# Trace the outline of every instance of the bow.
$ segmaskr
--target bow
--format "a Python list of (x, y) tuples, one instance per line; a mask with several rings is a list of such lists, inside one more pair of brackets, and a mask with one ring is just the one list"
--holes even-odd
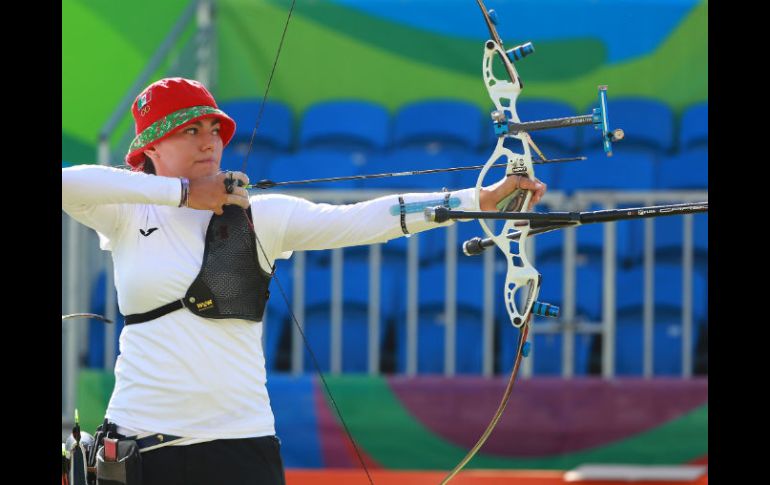
[[(526, 43), (506, 51), (496, 30), (497, 18), (493, 10), (487, 10), (482, 0), (477, 0), (492, 38), (485, 43), (482, 69), (485, 84), (496, 109), (491, 116), (498, 139), (495, 149), (479, 175), (476, 186), (476, 211), (457, 211), (443, 207), (425, 208), (425, 215), (427, 220), (441, 223), (451, 219), (464, 219), (477, 218), (487, 239), (474, 238), (464, 243), (463, 250), (468, 255), (480, 254), (486, 247), (497, 246), (506, 257), (507, 271), (504, 292), (506, 308), (512, 325), (520, 330), (513, 369), (499, 406), (489, 424), (477, 442), (444, 479), (442, 485), (450, 481), (473, 457), (483, 445), (500, 419), (510, 397), (522, 357), (527, 357), (529, 350), (528, 335), (533, 314), (550, 317), (559, 317), (558, 307), (537, 301), (542, 279), (528, 259), (526, 253), (526, 241), (528, 237), (558, 229), (586, 224), (632, 219), (708, 212), (708, 202), (691, 203), (588, 212), (532, 213), (523, 212), (529, 205), (533, 193), (518, 189), (498, 204), (499, 213), (480, 211), (479, 202), (484, 179), (489, 168), (502, 161), (506, 166), (506, 176), (517, 175), (534, 180), (534, 168), (530, 148), (534, 149), (542, 160), (547, 160), (529, 135), (530, 131), (592, 124), (601, 133), (602, 145), (607, 156), (612, 156), (612, 143), (623, 139), (625, 133), (621, 129), (610, 130), (608, 118), (606, 86), (599, 86), (599, 107), (587, 115), (521, 123), (515, 108), (515, 102), (524, 86), (513, 63), (534, 52), (532, 44)], [(501, 80), (495, 77), (492, 65), (496, 56), (501, 60), (510, 80)], [(503, 228), (496, 234), (488, 224), (487, 220), (504, 220)]]
[[(608, 156), (612, 155), (611, 142), (624, 138), (621, 130), (609, 132), (606, 104), (606, 86), (599, 86), (601, 107), (589, 115), (550, 120), (522, 123), (516, 111), (516, 101), (523, 88), (523, 83), (514, 65), (514, 61), (520, 60), (534, 52), (534, 47), (528, 42), (506, 51), (496, 28), (497, 16), (494, 10), (487, 10), (482, 0), (477, 0), (491, 38), (485, 43), (482, 65), (482, 76), (490, 97), (495, 107), (492, 118), (498, 139), (494, 151), (481, 170), (475, 188), (475, 209), (480, 212), (480, 194), (487, 173), (498, 161), (506, 165), (506, 176), (518, 175), (535, 181), (534, 167), (531, 150), (535, 151), (542, 160), (547, 160), (530, 136), (529, 131), (543, 129), (594, 124), (602, 128), (603, 144)], [(529, 345), (527, 341), (533, 311), (544, 316), (558, 316), (558, 308), (537, 302), (542, 277), (528, 259), (526, 252), (526, 241), (530, 234), (531, 227), (529, 222), (518, 219), (507, 219), (497, 234), (484, 218), (478, 217), (479, 222), (488, 239), (501, 250), (507, 260), (507, 271), (504, 289), (505, 306), (511, 323), (519, 332), (515, 359), (510, 377), (499, 406), (478, 441), (448, 474), (441, 483), (446, 484), (471, 460), (484, 444), (500, 420), (510, 398), (522, 358), (528, 354)], [(520, 212), (529, 206), (533, 192), (517, 189), (497, 205), (498, 209), (507, 212)], [(500, 60), (508, 76), (507, 80), (499, 79), (494, 75), (493, 65), (496, 57)], [(509, 236), (514, 233), (518, 236), (514, 239)], [(426, 210), (426, 216), (432, 210)]]
[[(484, 219), (479, 219), (482, 230), (506, 256), (507, 272), (504, 290), (505, 306), (512, 324), (519, 329), (517, 348), (512, 371), (500, 403), (487, 427), (476, 443), (440, 483), (446, 484), (471, 460), (484, 444), (500, 420), (510, 398), (527, 341), (532, 306), (538, 294), (541, 281), (540, 275), (526, 257), (525, 244), (530, 227), (518, 227), (522, 235), (516, 244), (504, 238), (513, 229), (514, 221), (507, 221), (499, 233), (495, 234)], [(515, 104), (523, 85), (516, 69), (504, 49), (503, 43), (496, 29), (496, 16), (494, 11), (488, 11), (482, 0), (477, 0), (491, 37), (485, 44), (482, 65), (482, 75), (490, 97), (496, 109), (492, 115), (497, 127), (502, 127), (507, 120), (520, 124)], [(480, 192), (489, 169), (497, 162), (503, 162), (506, 166), (506, 176), (519, 175), (535, 180), (535, 176), (530, 147), (534, 148), (542, 159), (546, 159), (534, 143), (526, 131), (501, 132), (494, 150), (479, 174), (475, 189), (475, 209), (479, 210)], [(498, 205), (498, 209), (518, 212), (528, 206), (532, 196), (531, 192), (518, 189)], [(493, 67), (495, 56), (501, 60), (509, 80), (501, 80), (495, 77)], [(523, 55), (532, 51), (531, 43), (511, 49)], [(518, 292), (526, 291), (526, 299), (522, 309), (517, 304)], [(515, 154), (510, 145), (520, 148), (520, 152)]]

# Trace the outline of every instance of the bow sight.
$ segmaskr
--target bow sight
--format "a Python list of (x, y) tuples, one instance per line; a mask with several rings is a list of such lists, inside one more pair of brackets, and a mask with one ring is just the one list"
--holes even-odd
[(518, 122), (510, 121), (503, 112), (498, 110), (492, 111), (491, 116), (493, 121), (494, 131), (497, 136), (503, 136), (520, 132), (529, 132), (541, 130), (582, 126), (587, 125), (593, 125), (595, 129), (602, 131), (603, 146), (607, 156), (612, 156), (612, 143), (624, 139), (624, 133), (622, 129), (610, 130), (608, 121), (607, 98), (607, 86), (601, 84), (598, 88), (599, 98), (599, 107), (593, 109), (591, 114), (526, 122)]

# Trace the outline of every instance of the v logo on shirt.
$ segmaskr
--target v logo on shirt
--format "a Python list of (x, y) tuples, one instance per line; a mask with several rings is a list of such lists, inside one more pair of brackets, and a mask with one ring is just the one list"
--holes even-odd
[(157, 227), (155, 227), (148, 229), (146, 232), (142, 229), (139, 230), (142, 235), (146, 237), (147, 236), (148, 236), (158, 229)]

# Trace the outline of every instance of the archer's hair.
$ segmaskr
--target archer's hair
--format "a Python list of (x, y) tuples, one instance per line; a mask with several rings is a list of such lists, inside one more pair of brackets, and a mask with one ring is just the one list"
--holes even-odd
[(151, 159), (146, 155), (144, 156), (145, 160), (142, 169), (143, 173), (149, 174), (156, 175), (156, 171), (153, 163)]

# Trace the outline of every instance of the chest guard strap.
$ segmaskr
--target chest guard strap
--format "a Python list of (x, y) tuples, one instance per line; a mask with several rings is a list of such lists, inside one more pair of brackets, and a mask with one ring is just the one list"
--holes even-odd
[(126, 325), (149, 321), (184, 307), (198, 316), (213, 319), (243, 319), (256, 322), (261, 321), (269, 294), (268, 288), (272, 274), (264, 271), (259, 265), (256, 239), (252, 221), (251, 208), (247, 210), (248, 218), (244, 216), (242, 208), (232, 205), (226, 205), (222, 215), (213, 215), (207, 228), (202, 266), (198, 275), (189, 288), (184, 298), (167, 304), (145, 313), (128, 315), (124, 318)]

